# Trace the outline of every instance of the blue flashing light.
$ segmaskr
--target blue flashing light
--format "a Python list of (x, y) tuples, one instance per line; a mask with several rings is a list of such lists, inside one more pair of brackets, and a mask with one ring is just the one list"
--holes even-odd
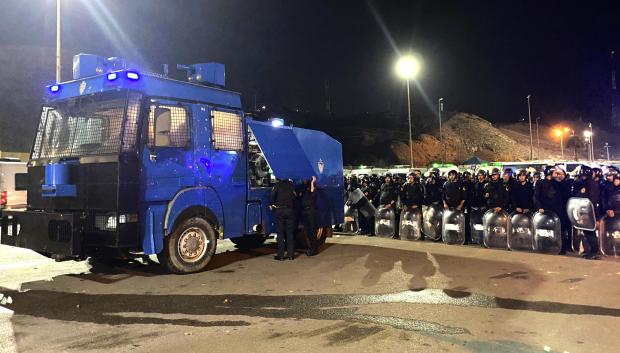
[(59, 92), (60, 88), (60, 86), (58, 85), (53, 85), (51, 86), (50, 86), (49, 90), (51, 91), (49, 92), (55, 93)]
[(136, 81), (139, 80), (140, 76), (137, 72), (128, 71), (127, 73), (126, 71), (126, 77), (130, 80)]
[(118, 74), (114, 72), (110, 73), (108, 73), (107, 76), (107, 80), (109, 81), (113, 81), (117, 79), (118, 78)]
[(282, 127), (284, 124), (284, 119), (280, 118), (272, 118), (271, 120), (270, 118), (271, 125), (274, 127)]

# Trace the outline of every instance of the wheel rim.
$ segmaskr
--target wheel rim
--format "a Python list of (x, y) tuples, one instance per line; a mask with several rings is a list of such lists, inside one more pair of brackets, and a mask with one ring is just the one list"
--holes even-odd
[(196, 262), (203, 258), (203, 257), (210, 245), (210, 242), (207, 237), (205, 232), (201, 229), (197, 227), (190, 227), (183, 232), (179, 238), (177, 247), (179, 256), (185, 261), (191, 263)]

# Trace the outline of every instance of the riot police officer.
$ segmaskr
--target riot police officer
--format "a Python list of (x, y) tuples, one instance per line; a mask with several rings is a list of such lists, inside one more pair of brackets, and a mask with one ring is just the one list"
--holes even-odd
[(466, 191), (458, 179), (458, 172), (455, 170), (450, 170), (448, 174), (448, 180), (443, 184), (443, 193), (442, 191), (444, 208), (456, 208), (459, 210), (463, 210), (464, 205), (466, 197)]
[[(598, 220), (598, 203), (600, 199), (600, 186), (597, 181), (593, 179), (593, 171), (589, 166), (582, 165), (579, 171), (579, 179), (575, 181), (573, 189), (573, 196), (575, 197), (588, 198), (594, 206), (595, 212), (595, 216)], [(599, 259), (598, 253), (599, 251), (599, 246), (597, 237), (595, 231), (583, 230), (584, 235), (586, 239), (585, 246), (585, 252), (583, 257), (587, 259)]]
[(605, 188), (603, 192), (602, 199), (602, 205), (604, 210), (607, 217), (610, 218), (620, 217), (620, 174), (616, 172), (614, 173), (607, 173), (612, 175), (612, 183)]
[(398, 197), (398, 189), (396, 185), (392, 182), (392, 178), (390, 174), (386, 174), (383, 185), (381, 185), (379, 199), (379, 204), (383, 207), (390, 207), (394, 208)]
[(507, 209), (509, 198), (508, 190), (504, 184), (503, 180), (500, 179), (500, 172), (498, 168), (493, 168), (491, 175), (491, 179), (485, 186), (485, 197), (487, 201), (487, 207), (494, 210), (495, 212), (499, 212)]
[(487, 182), (487, 175), (484, 170), (480, 169), (476, 174), (476, 180), (473, 184), (469, 192), (468, 199), (469, 204), (472, 209), (484, 211), (486, 207), (485, 187)]
[(566, 252), (570, 250), (570, 233), (572, 229), (572, 223), (571, 223), (566, 210), (566, 206), (568, 199), (572, 196), (573, 180), (569, 178), (565, 170), (560, 166), (555, 166), (555, 183), (557, 186), (560, 208), (556, 211), (561, 222), (562, 242), (562, 248), (560, 252), (561, 255), (566, 254)]
[[(291, 179), (280, 179), (273, 188), (270, 195), (270, 209), (275, 211), (275, 219), (277, 226), (277, 254), (274, 258), (281, 261), (286, 259), (293, 260), (295, 247), (294, 240), (295, 221), (294, 212), (295, 187)], [(287, 257), (284, 257), (285, 243), (286, 241)]]
[(299, 197), (301, 205), (301, 222), (306, 230), (309, 243), (309, 247), (305, 254), (308, 256), (315, 256), (318, 252), (318, 247), (316, 235), (316, 219), (317, 215), (316, 210), (316, 177), (312, 176), (311, 181), (304, 180), (299, 191)]
[(420, 183), (420, 179), (414, 173), (410, 173), (407, 177), (407, 181), (400, 189), (400, 199), (404, 210), (419, 208), (423, 205), (424, 201), (424, 191)]
[(524, 168), (518, 172), (517, 177), (517, 181), (509, 188), (510, 198), (510, 202), (515, 211), (519, 213), (526, 213), (530, 212), (533, 208), (533, 201), (534, 191), (532, 183), (528, 179), (528, 173)]
[(432, 171), (427, 179), (425, 186), (425, 194), (424, 192), (425, 205), (432, 206), (430, 205), (442, 204), (442, 187), (439, 180), (439, 176), (437, 172)]

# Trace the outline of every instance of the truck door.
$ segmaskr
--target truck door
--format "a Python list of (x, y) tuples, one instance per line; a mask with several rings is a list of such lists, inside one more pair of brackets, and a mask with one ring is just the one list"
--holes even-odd
[(147, 126), (143, 127), (146, 132), (146, 142), (143, 149), (142, 156), (143, 201), (170, 201), (180, 189), (194, 185), (195, 181), (192, 169), (193, 159), (193, 153), (191, 145), (190, 109), (181, 103), (170, 101), (151, 101), (148, 112)]

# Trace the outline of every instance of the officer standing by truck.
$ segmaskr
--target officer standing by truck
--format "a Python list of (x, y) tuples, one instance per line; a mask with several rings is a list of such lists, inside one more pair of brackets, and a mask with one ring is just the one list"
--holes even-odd
[(308, 256), (313, 256), (318, 254), (318, 247), (316, 235), (316, 219), (317, 215), (316, 208), (316, 177), (312, 176), (311, 181), (304, 180), (298, 193), (299, 195), (301, 207), (301, 222), (307, 231), (307, 236), (309, 243), (309, 247), (305, 254)]
[[(295, 221), (294, 204), (294, 200), (296, 196), (294, 184), (291, 179), (279, 179), (272, 189), (270, 196), (270, 209), (274, 210), (277, 227), (277, 254), (274, 258), (280, 261), (287, 259), (293, 260), (295, 247), (294, 240)], [(285, 246), (286, 241), (287, 257), (284, 256)]]

